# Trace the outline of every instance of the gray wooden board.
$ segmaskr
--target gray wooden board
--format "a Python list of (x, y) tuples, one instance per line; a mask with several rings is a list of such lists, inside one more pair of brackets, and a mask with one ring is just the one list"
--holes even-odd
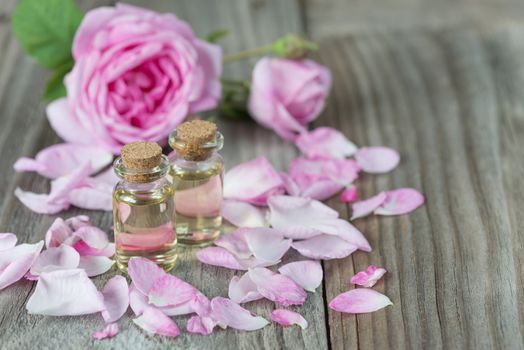
[[(321, 40), (321, 51), (314, 57), (331, 68), (335, 83), (325, 111), (314, 124), (336, 126), (359, 145), (388, 145), (401, 151), (401, 165), (390, 174), (377, 176), (364, 175), (357, 182), (362, 198), (383, 190), (410, 185), (422, 191), (429, 201), (412, 215), (397, 217), (368, 217), (355, 223), (366, 235), (374, 250), (370, 253), (357, 252), (349, 258), (323, 262), (325, 279), (322, 287), (297, 309), (311, 324), (305, 332), (296, 327), (284, 329), (273, 324), (257, 332), (219, 331), (208, 337), (184, 334), (174, 340), (146, 334), (133, 324), (131, 311), (120, 321), (121, 333), (113, 339), (99, 342), (91, 339), (91, 332), (104, 326), (100, 315), (76, 317), (45, 317), (26, 314), (25, 305), (36, 284), (24, 280), (0, 292), (0, 349), (111, 348), (309, 348), (314, 349), (393, 348), (523, 348), (523, 242), (524, 224), (519, 215), (524, 207), (524, 142), (524, 27), (518, 22), (497, 20), (492, 23), (425, 26), (421, 19), (417, 25), (404, 30), (388, 30), (362, 20), (354, 27), (346, 22), (352, 8), (363, 13), (381, 14), (381, 6), (370, 6), (366, 13), (359, 2), (340, 3), (334, 0), (293, 1), (191, 0), (171, 2), (159, 1), (133, 2), (156, 10), (173, 12), (190, 22), (200, 36), (218, 28), (231, 28), (231, 35), (223, 40), (226, 53), (266, 43), (286, 32), (304, 31)], [(38, 242), (56, 216), (38, 215), (25, 208), (13, 195), (14, 188), (46, 193), (49, 182), (36, 174), (15, 174), (11, 166), (19, 156), (32, 156), (43, 147), (59, 142), (44, 116), (45, 104), (39, 100), (48, 74), (22, 53), (10, 30), (10, 15), (17, 1), (11, 0), (0, 4), (0, 174), (0, 231), (17, 233), (21, 242)], [(252, 122), (218, 121), (227, 141), (223, 151), (228, 167), (264, 154), (282, 171), (297, 154), (293, 146)], [(325, 305), (335, 296), (349, 288), (349, 277), (369, 264), (384, 265), (389, 273), (375, 288), (389, 296), (395, 305), (368, 315), (345, 315), (329, 310)], [(238, 272), (203, 265), (194, 259), (194, 251), (182, 251), (174, 273), (201, 289), (207, 296), (227, 295), (228, 280)], [(67, 217), (87, 213), (94, 223), (110, 231), (111, 214), (72, 209), (57, 216)], [(226, 66), (226, 77), (248, 77), (253, 61)], [(267, 318), (275, 305), (264, 300), (247, 304), (248, 309)], [(335, 198), (326, 202), (348, 219), (350, 209)], [(111, 2), (101, 1), (80, 1), (83, 10)], [(100, 289), (115, 271), (94, 279)], [(285, 262), (301, 259), (294, 251), (285, 256)], [(187, 317), (176, 317), (179, 327), (184, 330)], [(518, 9), (520, 5), (505, 1), (505, 9)], [(391, 24), (387, 16), (383, 27)], [(487, 1), (481, 6), (493, 8)]]

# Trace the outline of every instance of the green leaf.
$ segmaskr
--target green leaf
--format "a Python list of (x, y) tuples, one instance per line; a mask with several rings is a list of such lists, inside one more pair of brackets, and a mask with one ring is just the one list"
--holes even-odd
[(58, 68), (49, 79), (47, 82), (44, 94), (44, 99), (51, 101), (61, 97), (66, 96), (66, 90), (64, 85), (63, 80), (66, 74), (72, 69), (74, 62), (72, 60), (64, 65)]
[(229, 30), (227, 29), (220, 29), (210, 33), (207, 35), (205, 40), (211, 43), (215, 43), (219, 41), (221, 39), (229, 35)]
[(80, 10), (72, 0), (21, 0), (14, 13), (13, 18), (13, 30), (20, 44), (28, 54), (32, 56), (43, 66), (50, 69), (58, 69), (67, 63), (72, 60), (71, 49), (74, 35), (82, 19), (82, 14)]

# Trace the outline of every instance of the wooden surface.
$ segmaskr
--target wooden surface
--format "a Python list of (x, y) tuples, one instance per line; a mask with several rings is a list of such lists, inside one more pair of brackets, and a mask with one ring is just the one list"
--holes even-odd
[[(159, 1), (133, 1), (161, 11), (173, 11), (190, 22), (200, 36), (217, 28), (231, 28), (232, 34), (222, 42), (227, 53), (265, 43), (287, 32), (302, 31), (319, 40), (322, 50), (314, 57), (331, 68), (335, 83), (325, 111), (315, 124), (338, 127), (358, 145), (387, 145), (399, 150), (403, 160), (397, 169), (388, 175), (362, 177), (357, 184), (363, 198), (379, 191), (404, 186), (416, 187), (428, 197), (426, 205), (411, 215), (398, 217), (369, 217), (355, 221), (373, 246), (373, 253), (358, 252), (347, 258), (323, 263), (325, 279), (322, 287), (297, 309), (311, 324), (306, 331), (272, 325), (256, 332), (218, 331), (208, 337), (184, 334), (174, 340), (146, 335), (131, 322), (131, 311), (120, 321), (121, 333), (115, 338), (97, 343), (90, 334), (104, 325), (100, 315), (77, 317), (47, 317), (27, 315), (24, 307), (36, 284), (24, 280), (0, 292), (0, 349), (168, 348), (219, 349), (358, 349), (446, 348), (453, 349), (524, 348), (524, 219), (524, 25), (523, 6), (515, 2), (402, 0), (390, 1), (283, 0)], [(40, 241), (55, 217), (33, 214), (12, 195), (16, 186), (37, 192), (48, 191), (48, 181), (35, 174), (15, 174), (11, 166), (19, 156), (32, 156), (41, 148), (59, 142), (44, 116), (45, 105), (40, 99), (47, 74), (22, 53), (10, 29), (10, 17), (16, 1), (10, 0), (0, 3), (0, 231), (17, 233), (21, 242)], [(282, 171), (297, 154), (293, 146), (251, 122), (218, 121), (227, 141), (223, 153), (228, 167), (264, 153)], [(375, 288), (389, 296), (395, 305), (368, 315), (346, 315), (331, 311), (325, 305), (336, 295), (348, 289), (350, 276), (371, 264), (386, 266), (388, 274)], [(228, 280), (238, 272), (202, 265), (194, 260), (194, 252), (185, 252), (175, 273), (201, 289), (207, 296), (227, 295)], [(268, 318), (273, 306), (269, 301), (259, 301), (246, 305), (250, 310)], [(110, 231), (111, 214), (102, 212), (86, 212), (95, 223)], [(250, 63), (227, 66), (225, 76), (240, 77), (249, 75)], [(349, 218), (349, 209), (335, 198), (327, 202)], [(108, 2), (87, 0), (79, 2), (85, 10)], [(94, 279), (100, 288), (114, 273)], [(73, 209), (58, 216), (67, 217), (84, 212)], [(184, 329), (187, 318), (177, 317), (179, 328)], [(290, 252), (285, 261), (297, 258)]]

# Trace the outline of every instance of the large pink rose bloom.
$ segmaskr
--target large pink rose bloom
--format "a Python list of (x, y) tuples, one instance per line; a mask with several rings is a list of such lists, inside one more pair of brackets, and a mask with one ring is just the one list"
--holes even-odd
[(74, 68), (65, 78), (67, 97), (55, 101), (48, 106), (47, 112), (52, 127), (66, 141), (99, 145), (117, 154), (123, 144), (136, 140), (161, 141), (189, 114), (216, 107), (220, 96), (221, 52), (219, 47), (198, 39), (188, 24), (172, 14), (161, 14), (128, 5), (119, 4), (114, 7), (99, 7), (87, 13), (76, 34), (73, 45)]
[(306, 59), (300, 60), (290, 60), (266, 57), (258, 61), (253, 72), (249, 106), (250, 113), (255, 120), (264, 126), (272, 129), (282, 137), (293, 140), (299, 134), (306, 132), (308, 123), (317, 118), (323, 108), (331, 86), (331, 75), (327, 68), (311, 60)]

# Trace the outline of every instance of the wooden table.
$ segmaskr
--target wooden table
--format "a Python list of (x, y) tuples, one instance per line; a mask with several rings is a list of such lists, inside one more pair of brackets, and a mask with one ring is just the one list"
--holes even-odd
[[(300, 349), (442, 348), (451, 349), (523, 348), (524, 315), (524, 123), (524, 6), (514, 2), (460, 0), (452, 3), (426, 0), (364, 1), (310, 0), (171, 0), (132, 1), (160, 11), (173, 11), (192, 24), (200, 36), (218, 28), (230, 28), (233, 33), (222, 41), (227, 53), (266, 43), (286, 32), (305, 32), (322, 44), (316, 58), (331, 68), (335, 81), (326, 109), (314, 125), (329, 125), (340, 129), (358, 145), (386, 145), (398, 149), (403, 157), (400, 166), (388, 175), (364, 176), (357, 182), (363, 198), (382, 190), (405, 186), (416, 187), (428, 197), (426, 205), (411, 215), (396, 217), (370, 217), (356, 221), (374, 249), (371, 253), (358, 252), (345, 259), (324, 262), (325, 283), (298, 310), (311, 324), (306, 331), (272, 324), (256, 332), (218, 331), (208, 337), (184, 334), (174, 340), (145, 334), (131, 322), (131, 311), (120, 321), (122, 332), (114, 339), (99, 342), (91, 339), (91, 332), (104, 326), (100, 315), (77, 317), (45, 317), (26, 314), (25, 305), (36, 284), (24, 280), (0, 292), (0, 349), (168, 348), (221, 349), (281, 348)], [(22, 53), (10, 30), (10, 19), (16, 0), (4, 0), (0, 6), (0, 208), (0, 231), (17, 232), (20, 242), (38, 242), (56, 216), (37, 215), (26, 208), (12, 195), (16, 187), (37, 192), (48, 192), (48, 181), (35, 174), (15, 174), (11, 166), (19, 156), (33, 156), (38, 150), (60, 141), (46, 121), (41, 95), (47, 74)], [(297, 154), (293, 146), (252, 122), (218, 121), (227, 141), (224, 151), (228, 167), (264, 154), (282, 171)], [(395, 305), (375, 313), (355, 316), (331, 311), (326, 305), (336, 295), (348, 289), (350, 276), (372, 263), (388, 268), (388, 276), (375, 287), (390, 297)], [(227, 295), (228, 280), (239, 272), (203, 265), (194, 260), (194, 252), (185, 252), (175, 273), (199, 288), (208, 296)], [(247, 77), (253, 61), (226, 66), (225, 77)], [(98, 226), (110, 231), (111, 214), (103, 212), (86, 212)], [(264, 300), (246, 305), (252, 311), (268, 318), (274, 304)], [(335, 198), (327, 202), (347, 218), (350, 210)], [(103, 0), (78, 1), (84, 10), (111, 2)], [(113, 272), (94, 280), (100, 288)], [(66, 217), (85, 212), (73, 209), (59, 216)], [(187, 318), (177, 317), (177, 323), (184, 330)], [(298, 258), (290, 252), (285, 261)]]

